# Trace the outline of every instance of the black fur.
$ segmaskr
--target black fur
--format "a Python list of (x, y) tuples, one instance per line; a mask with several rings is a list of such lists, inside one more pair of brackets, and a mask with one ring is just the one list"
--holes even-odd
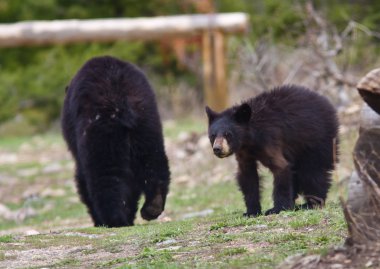
[(154, 94), (144, 74), (130, 63), (106, 56), (91, 59), (81, 68), (72, 80), (67, 90), (62, 113), (62, 128), (64, 137), (75, 160), (76, 166), (76, 183), (82, 202), (86, 205), (95, 225), (99, 226), (116, 227), (133, 225), (140, 195), (145, 193), (145, 202), (141, 211), (142, 218), (149, 220), (157, 218), (164, 209), (170, 178), (168, 163), (164, 148), (162, 129)]
[(306, 200), (306, 204), (301, 205), (296, 208), (308, 208), (316, 206), (323, 206), (331, 181), (331, 173), (334, 168), (334, 163), (337, 159), (338, 133), (339, 125), (335, 109), (326, 98), (310, 90), (298, 86), (290, 85), (276, 88), (228, 109), (220, 113), (216, 113), (207, 107), (206, 112), (209, 119), (209, 135), (212, 146), (216, 138), (222, 137), (227, 140), (230, 151), (221, 157), (225, 157), (235, 153), (238, 164), (238, 170), (237, 179), (245, 200), (247, 211), (245, 215), (253, 216), (261, 214), (259, 176), (257, 170), (258, 161), (270, 169), (274, 176), (274, 188), (273, 193), (274, 207), (266, 211), (266, 214), (278, 213), (281, 211), (295, 208), (295, 200), (300, 193)]

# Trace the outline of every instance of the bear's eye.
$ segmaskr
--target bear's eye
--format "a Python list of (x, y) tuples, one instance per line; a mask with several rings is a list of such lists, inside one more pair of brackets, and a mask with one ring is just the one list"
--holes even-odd
[(227, 132), (225, 134), (224, 132), (224, 136), (227, 140), (231, 139), (232, 135), (231, 133)]
[(210, 140), (213, 141), (215, 140), (216, 136), (215, 134), (211, 134), (210, 136)]

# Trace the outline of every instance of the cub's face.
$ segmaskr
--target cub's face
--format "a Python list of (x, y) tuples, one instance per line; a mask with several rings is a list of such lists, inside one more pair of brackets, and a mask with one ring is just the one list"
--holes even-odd
[(208, 132), (213, 151), (216, 156), (220, 158), (224, 158), (229, 156), (236, 152), (240, 148), (244, 134), (244, 128), (250, 120), (251, 112), (251, 108), (247, 104), (243, 104), (243, 105), (229, 109), (221, 113), (213, 112), (209, 107), (205, 107), (209, 122)]
[(233, 154), (237, 146), (235, 141), (237, 141), (236, 136), (231, 124), (227, 118), (222, 117), (214, 120), (209, 126), (209, 137), (212, 147), (214, 153), (217, 157), (222, 158), (227, 157)]

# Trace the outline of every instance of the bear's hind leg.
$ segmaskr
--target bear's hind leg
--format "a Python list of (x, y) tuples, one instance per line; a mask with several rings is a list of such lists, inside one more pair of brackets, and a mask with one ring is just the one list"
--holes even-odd
[(166, 201), (166, 197), (169, 189), (170, 177), (170, 173), (168, 161), (165, 151), (163, 138), (158, 117), (153, 117), (151, 123), (156, 123), (156, 128), (152, 128), (151, 126), (141, 126), (139, 129), (138, 135), (135, 135), (136, 143), (142, 146), (138, 150), (139, 157), (137, 159), (142, 160), (140, 164), (138, 164), (139, 168), (135, 169), (135, 172), (140, 171), (136, 175), (136, 181), (140, 182), (142, 185), (143, 192), (145, 196), (145, 201), (140, 211), (142, 218), (149, 221), (157, 218), (164, 210)]
[(142, 177), (144, 179), (144, 187), (145, 201), (143, 206), (141, 210), (141, 215), (143, 219), (148, 220), (152, 220), (157, 218), (163, 211), (165, 207), (166, 198), (168, 191), (170, 179), (170, 174), (168, 165), (168, 161), (165, 153), (163, 149), (158, 150), (156, 154), (151, 154), (147, 159), (145, 163), (145, 168)]
[(316, 150), (304, 155), (296, 164), (296, 172), (297, 182), (300, 194), (304, 196), (306, 203), (297, 206), (296, 209), (311, 209), (320, 207), (324, 206), (328, 191), (331, 185), (331, 172), (333, 168), (333, 161), (332, 154), (330, 157), (328, 152), (324, 154), (320, 150)]
[(86, 179), (83, 173), (77, 164), (77, 166), (76, 172), (75, 176), (77, 188), (78, 193), (80, 196), (81, 201), (86, 205), (89, 213), (93, 221), (95, 226), (100, 226), (101, 221), (100, 220), (98, 215), (94, 209), (94, 206), (89, 195), (87, 187)]
[(306, 202), (303, 204), (296, 206), (296, 210), (309, 209), (320, 208), (324, 206), (328, 191), (330, 187), (331, 183), (331, 175), (328, 170), (319, 168), (315, 168), (315, 170), (311, 169), (307, 170), (300, 169), (303, 171), (297, 173), (301, 179), (299, 180), (300, 188), (300, 192), (303, 196)]

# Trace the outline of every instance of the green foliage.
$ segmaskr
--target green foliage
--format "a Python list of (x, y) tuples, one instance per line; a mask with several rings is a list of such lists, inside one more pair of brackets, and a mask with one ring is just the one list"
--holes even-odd
[(247, 12), (250, 16), (250, 33), (249, 37), (252, 41), (256, 41), (262, 39), (277, 41), (283, 43), (294, 44), (297, 37), (301, 36), (304, 32), (303, 17), (302, 6), (299, 1), (294, 1), (290, 0), (286, 1), (271, 0), (253, 1), (248, 1), (244, 0), (236, 1), (221, 0), (217, 1), (219, 10), (223, 12), (239, 11)]
[[(74, 74), (87, 59), (101, 55), (112, 55), (135, 63), (143, 68), (150, 77), (157, 78), (159, 84), (175, 84), (182, 80), (193, 85), (201, 85), (194, 74), (178, 69), (174, 58), (164, 66), (158, 43), (126, 42), (120, 41), (106, 44), (92, 43), (52, 46), (8, 48), (0, 48), (0, 124), (6, 122), (12, 127), (10, 133), (19, 133), (25, 130), (25, 134), (46, 130), (52, 122), (59, 118), (65, 88)], [(169, 0), (116, 0), (112, 1), (100, 0), (0, 0), (0, 24), (26, 20), (81, 19), (120, 17), (145, 17), (161, 15), (170, 15), (197, 12), (183, 1)], [(252, 43), (263, 39), (273, 42), (297, 46), (305, 32), (305, 20), (304, 1), (292, 0), (281, 1), (275, 0), (252, 1), (248, 0), (215, 0), (215, 5), (218, 12), (247, 12), (250, 16), (250, 29), (248, 37)], [(367, 0), (346, 1), (340, 0), (319, 0), (313, 2), (318, 10), (341, 32), (347, 25), (348, 21), (354, 20), (373, 30), (378, 29), (380, 24), (380, 2)], [(379, 41), (359, 37), (355, 42), (354, 50), (348, 52), (351, 62), (367, 66), (378, 52), (376, 45)], [(15, 115), (22, 118), (22, 124), (18, 125), (14, 122)], [(346, 53), (340, 60), (347, 61)], [(1, 136), (8, 133), (0, 130)], [(156, 92), (161, 87), (155, 85)]]
[[(167, 72), (168, 68), (161, 68), (162, 59), (158, 52), (159, 48), (156, 44), (136, 42), (115, 42), (106, 44), (92, 43), (59, 46), (27, 47), (13, 48), (0, 48), (0, 55), (0, 101), (2, 105), (0, 109), (0, 123), (4, 123), (19, 114), (25, 120), (27, 125), (35, 126), (35, 129), (25, 128), (32, 132), (45, 130), (49, 127), (51, 122), (59, 118), (61, 108), (64, 96), (64, 90), (77, 70), (91, 57), (103, 55), (112, 55), (135, 63), (144, 68), (149, 66), (153, 71)], [(147, 1), (125, 0), (116, 0), (111, 2), (102, 0), (93, 1), (81, 0), (43, 0), (39, 1), (25, 0), (0, 0), (0, 22), (13, 22), (25, 20), (44, 20), (77, 18), (82, 19), (113, 17), (134, 17), (153, 16), (163, 14), (174, 14), (179, 12), (179, 4), (172, 0), (151, 0)]]

